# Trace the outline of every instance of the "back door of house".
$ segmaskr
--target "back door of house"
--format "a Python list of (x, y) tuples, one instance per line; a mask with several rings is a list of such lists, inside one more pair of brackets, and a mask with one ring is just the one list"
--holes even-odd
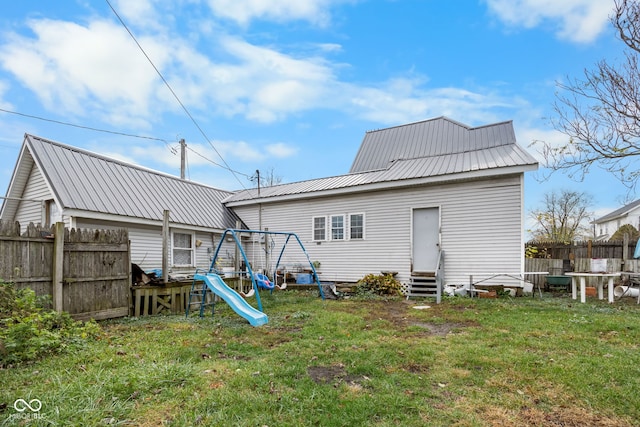
[(425, 208), (413, 209), (412, 234), (412, 251), (413, 261), (412, 272), (436, 272), (439, 251), (440, 221), (439, 207), (434, 208)]

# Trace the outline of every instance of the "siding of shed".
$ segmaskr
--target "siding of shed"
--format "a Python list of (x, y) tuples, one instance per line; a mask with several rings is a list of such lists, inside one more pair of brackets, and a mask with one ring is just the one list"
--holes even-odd
[[(83, 218), (77, 218), (76, 223), (77, 228), (96, 229), (111, 229), (124, 228), (128, 229), (131, 243), (131, 262), (137, 264), (146, 271), (162, 267), (162, 228), (159, 226), (132, 224)], [(220, 239), (221, 233), (195, 231), (195, 239), (202, 241), (201, 246), (196, 248), (196, 266), (189, 268), (172, 268), (171, 252), (169, 262), (171, 270), (177, 272), (192, 273), (196, 268), (205, 269), (210, 268), (211, 258)], [(183, 228), (171, 228), (171, 231), (184, 232), (192, 232)], [(233, 253), (233, 247), (230, 243), (231, 253)]]
[[(34, 167), (31, 172), (27, 180), (24, 193), (20, 197), (25, 199), (40, 200), (47, 200), (52, 198), (52, 196), (39, 169)], [(28, 200), (20, 201), (14, 220), (19, 222), (21, 226), (21, 232), (24, 232), (29, 223), (40, 224), (42, 221), (42, 203)]]
[[(521, 174), (508, 177), (414, 188), (399, 189), (325, 198), (309, 198), (292, 202), (262, 203), (262, 225), (273, 231), (291, 231), (298, 234), (311, 258), (321, 262), (321, 280), (354, 282), (369, 273), (379, 273), (386, 270), (399, 272), (398, 279), (405, 283), (409, 281), (411, 269), (411, 221), (413, 208), (439, 207), (441, 216), (441, 246), (445, 253), (445, 283), (460, 284), (469, 282), (468, 273), (517, 272), (521, 270), (523, 252), (522, 245), (522, 183)], [(364, 213), (365, 219), (365, 240), (312, 242), (312, 218), (317, 216)], [(235, 211), (249, 227), (258, 227), (258, 206), (234, 207)], [(510, 281), (501, 277), (501, 284)]]

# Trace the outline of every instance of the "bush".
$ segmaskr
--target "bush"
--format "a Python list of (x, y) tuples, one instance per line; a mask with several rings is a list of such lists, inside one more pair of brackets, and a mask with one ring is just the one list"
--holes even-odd
[(355, 290), (356, 294), (364, 295), (368, 294), (383, 295), (401, 295), (401, 283), (390, 274), (384, 275), (380, 275), (368, 274), (357, 282)]
[(85, 323), (74, 321), (68, 313), (59, 313), (49, 309), (49, 298), (37, 298), (34, 291), (30, 289), (17, 290), (12, 284), (0, 283), (0, 366), (4, 366), (37, 359), (46, 355), (70, 348), (75, 348), (84, 343), (86, 339), (96, 337), (100, 331), (99, 326), (93, 321)]

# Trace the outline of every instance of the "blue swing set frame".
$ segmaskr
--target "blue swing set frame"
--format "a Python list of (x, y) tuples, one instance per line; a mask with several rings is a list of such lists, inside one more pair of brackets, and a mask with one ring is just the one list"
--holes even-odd
[(305, 256), (311, 269), (314, 282), (317, 284), (320, 296), (324, 300), (325, 296), (316, 270), (304, 246), (296, 233), (290, 232), (285, 232), (261, 230), (237, 229), (233, 229), (229, 228), (224, 231), (217, 246), (209, 268), (209, 273), (221, 274), (215, 267), (221, 249), (228, 235), (232, 237), (242, 257), (247, 268), (247, 273), (251, 280), (259, 310), (262, 311), (262, 305), (259, 293), (259, 280), (254, 273), (250, 263), (242, 246), (239, 234), (248, 233), (267, 235), (276, 235), (287, 236), (281, 249), (273, 271), (277, 271), (288, 243), (292, 237), (296, 240)]

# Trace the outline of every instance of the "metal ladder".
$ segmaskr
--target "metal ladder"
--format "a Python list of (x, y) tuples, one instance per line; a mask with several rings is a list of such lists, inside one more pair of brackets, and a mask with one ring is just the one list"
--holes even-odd
[[(215, 310), (215, 303), (216, 297), (208, 288), (205, 283), (198, 285), (195, 279), (195, 274), (198, 274), (198, 270), (196, 270), (192, 284), (186, 309), (186, 317), (188, 318), (192, 306), (199, 306), (199, 316), (203, 318), (206, 306), (211, 306), (211, 312), (213, 317)], [(210, 301), (207, 301), (208, 297)]]

